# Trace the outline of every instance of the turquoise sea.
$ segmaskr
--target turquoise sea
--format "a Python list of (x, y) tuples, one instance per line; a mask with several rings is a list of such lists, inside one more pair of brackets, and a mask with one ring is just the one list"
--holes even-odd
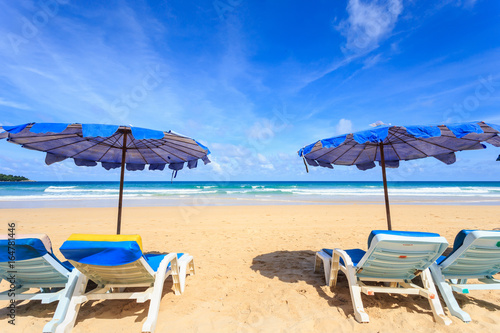
[[(138, 182), (125, 182), (124, 206), (166, 206), (189, 205), (198, 206), (211, 205), (300, 204), (342, 204), (347, 202), (368, 203), (383, 203), (383, 188), (381, 182), (263, 182), (240, 181), (228, 182), (186, 182), (182, 181), (166, 182)], [(0, 184), (0, 208), (74, 207), (112, 207), (117, 205), (119, 182), (27, 182), (13, 183), (5, 182)], [(500, 205), (500, 182), (389, 182), (390, 203), (431, 204), (455, 204)]]

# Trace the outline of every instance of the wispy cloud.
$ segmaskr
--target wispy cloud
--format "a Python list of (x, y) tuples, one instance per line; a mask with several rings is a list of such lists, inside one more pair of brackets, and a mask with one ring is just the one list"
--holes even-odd
[(393, 29), (403, 9), (402, 0), (395, 0), (367, 2), (360, 0), (349, 0), (347, 8), (349, 17), (338, 25), (337, 28), (341, 33), (347, 39), (344, 48), (344, 53), (363, 53), (374, 49), (378, 47), (380, 42), (389, 36)]
[(31, 109), (28, 105), (21, 103), (13, 101), (8, 100), (2, 97), (0, 97), (0, 104), (1, 106), (5, 106), (11, 108), (19, 109), (24, 110), (29, 110)]

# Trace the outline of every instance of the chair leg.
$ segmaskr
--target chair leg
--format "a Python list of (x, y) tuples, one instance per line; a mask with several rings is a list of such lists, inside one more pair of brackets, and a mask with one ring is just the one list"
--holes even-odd
[(322, 262), (322, 261), (318, 254), (316, 252), (315, 257), (314, 272), (317, 273), (321, 272), (320, 271), (320, 269)]
[(336, 286), (337, 282), (339, 267), (340, 261), (340, 257), (337, 253), (333, 253), (333, 256), (331, 262), (331, 269), (329, 278), (328, 282), (331, 289), (332, 289)]
[(189, 262), (189, 273), (187, 274), (191, 275), (195, 275), (195, 269), (194, 260), (192, 257), (191, 260)]
[(421, 274), (422, 280), (424, 287), (428, 292), (427, 296), (435, 319), (437, 323), (446, 325), (450, 325), (452, 322), (444, 313), (441, 303), (440, 303), (436, 288), (435, 288), (431, 274), (429, 269), (425, 269)]
[(447, 283), (438, 266), (435, 263), (430, 266), (430, 271), (432, 275), (434, 281), (440, 291), (443, 298), (451, 314), (459, 318), (465, 322), (470, 322), (471, 318), (469, 314), (462, 310), (458, 304), (453, 294), (453, 291), (449, 284)]
[(178, 274), (178, 268), (177, 257), (175, 256), (170, 262), (166, 260), (162, 261), (157, 271), (153, 291), (151, 297), (149, 309), (147, 318), (142, 328), (142, 332), (148, 332), (153, 333), (156, 327), (160, 305), (164, 282), (167, 276), (167, 269), (169, 262), (172, 276), (174, 279), (174, 290), (176, 283), (174, 276)]
[(50, 332), (51, 333), (55, 332), (56, 329), (60, 322), (64, 320), (66, 316), (70, 303), (75, 291), (75, 289), (78, 283), (81, 283), (80, 279), (81, 273), (75, 269), (74, 272), (70, 273), (69, 277), (62, 295), (60, 296), (58, 305), (51, 321), (44, 326), (43, 332), (46, 333)]
[(364, 310), (363, 304), (361, 296), (361, 288), (358, 283), (354, 267), (350, 266), (346, 267), (347, 273), (346, 275), (348, 279), (350, 292), (353, 305), (355, 318), (358, 322), (363, 323), (369, 323), (369, 316)]
[[(179, 261), (178, 259), (179, 271), (179, 282), (180, 294), (184, 293), (186, 277), (189, 273), (189, 275), (194, 275), (195, 273), (195, 269), (193, 257), (185, 254)], [(175, 284), (175, 279), (173, 276), (174, 282)], [(180, 295), (177, 292), (176, 295)]]
[[(75, 284), (75, 287), (68, 304), (65, 316), (60, 318), (62, 320), (59, 324), (55, 321), (55, 333), (69, 333), (74, 327), (81, 303), (83, 303), (81, 296), (85, 294), (85, 290), (87, 285), (88, 279), (85, 275), (81, 273), (75, 268), (71, 274), (77, 276), (77, 280)], [(60, 302), (57, 306), (66, 306)], [(54, 318), (53, 321), (58, 319)], [(45, 333), (45, 327), (44, 330)]]
[(320, 272), (320, 268), (322, 263), (325, 277), (325, 282), (328, 286), (329, 284), (330, 279), (331, 263), (331, 257), (326, 254), (322, 252), (317, 252), (315, 258), (315, 272)]

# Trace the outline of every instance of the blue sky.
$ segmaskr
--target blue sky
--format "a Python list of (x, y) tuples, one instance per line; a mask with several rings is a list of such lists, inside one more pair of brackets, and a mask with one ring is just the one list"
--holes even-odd
[[(55, 0), (27, 1), (0, 2), (0, 125), (10, 125), (31, 122), (69, 122), (123, 124), (162, 130), (172, 130), (193, 137), (212, 149), (211, 164), (179, 173), (178, 180), (380, 180), (380, 168), (362, 172), (353, 167), (311, 168), (309, 175), (296, 153), (299, 148), (320, 139), (352, 131), (362, 130), (378, 120), (398, 125), (425, 124), (479, 120), (500, 124), (500, 2), (483, 0), (445, 1), (365, 0), (268, 1), (217, 0), (213, 1), (95, 1)], [(457, 164), (447, 166), (433, 159), (402, 162), (400, 168), (388, 170), (388, 180), (498, 180), (500, 162), (494, 162), (500, 151), (490, 146), (487, 150), (457, 153)], [(44, 166), (44, 154), (23, 149), (2, 140), (0, 144), (0, 173), (20, 174), (36, 180), (118, 180), (118, 171), (108, 172), (101, 168), (76, 167), (70, 161)], [(127, 172), (127, 180), (170, 180), (170, 172)]]

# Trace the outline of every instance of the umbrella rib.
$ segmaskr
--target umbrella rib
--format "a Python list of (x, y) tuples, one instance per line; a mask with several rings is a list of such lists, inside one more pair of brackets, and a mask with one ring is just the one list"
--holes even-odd
[[(401, 161), (401, 158), (397, 151), (396, 150), (396, 149), (391, 141), (389, 141), (389, 143), (391, 146), (399, 161), (400, 159)], [(399, 139), (404, 142), (404, 140), (394, 134), (398, 134), (400, 130), (400, 128), (398, 128), (395, 133), (391, 133), (391, 136), (394, 137), (398, 138)]]
[[(458, 138), (455, 136), (441, 135), (441, 137), (451, 138), (453, 139), (464, 140), (476, 142), (481, 141), (483, 140), (478, 140), (466, 138), (465, 137), (459, 138)], [(480, 133), (475, 133), (478, 134)]]
[[(315, 158), (316, 160), (323, 157), (324, 156), (331, 153), (335, 149), (339, 148), (341, 146), (339, 146), (335, 148), (329, 151), (328, 151), (321, 155)], [(337, 160), (354, 147), (355, 146), (352, 146), (348, 149), (336, 159), (330, 163), (335, 163)], [(352, 139), (351, 138), (349, 142), (343, 142), (342, 145), (346, 145), (352, 141)]]
[[(198, 150), (193, 148), (187, 147), (177, 144), (168, 142), (166, 139), (160, 139), (162, 140), (166, 140), (162, 143), (165, 145), (167, 145), (170, 147), (178, 150), (183, 152), (184, 153), (189, 154), (193, 154), (195, 153), (190, 153), (181, 149), (177, 148), (176, 149), (174, 145), (182, 147), (182, 148), (190, 150), (196, 153), (200, 153), (202, 152)], [(178, 142), (187, 143), (182, 141), (177, 140), (173, 140)], [(201, 148), (197, 145), (194, 146)], [(193, 145), (194, 144), (188, 143), (189, 144)]]
[[(39, 151), (47, 152), (51, 152), (53, 150), (58, 149), (72, 145), (80, 143), (86, 140), (82, 138), (80, 139), (82, 140), (66, 144), (51, 148), (52, 149), (46, 150), (41, 150)], [(29, 147), (29, 143), (25, 144), (22, 145), (25, 146)], [(48, 140), (46, 141), (42, 141), (45, 142), (49, 142), (53, 140)], [(38, 143), (40, 142), (36, 142), (34, 143)], [(68, 157), (70, 157), (69, 155)]]
[[(155, 151), (150, 147), (147, 147), (147, 149), (148, 149), (155, 154), (160, 158), (166, 163), (169, 163), (166, 159)], [(150, 143), (155, 146), (154, 147), (154, 148), (158, 148), (160, 147), (156, 147), (154, 143), (155, 142), (152, 142), (148, 139), (146, 139), (145, 141), (146, 143)]]
[[(397, 137), (405, 144), (406, 144), (414, 149), (418, 151), (427, 157), (429, 157), (429, 155), (421, 150), (414, 146), (410, 143), (407, 141), (406, 141), (400, 137)], [(414, 138), (417, 139), (414, 141), (423, 141), (427, 143), (432, 144), (428, 142), (421, 139)], [(394, 148), (393, 146), (394, 151), (397, 151)], [(399, 132), (398, 134), (400, 134)], [(444, 146), (443, 148), (445, 148)], [(399, 158), (399, 155), (398, 156)]]
[[(114, 143), (115, 144), (119, 141), (120, 137), (119, 135), (118, 135), (113, 143), (113, 144), (109, 145), (109, 147), (107, 149), (101, 156), (97, 161), (99, 161), (100, 162), (109, 151), (113, 146), (114, 148)], [(104, 139), (103, 143), (105, 141)], [(123, 134), (122, 135), (123, 137)]]
[[(429, 142), (423, 139), (417, 139), (424, 142), (425, 142), (429, 144), (434, 145), (441, 148), (448, 150), (452, 151), (450, 152), (455, 152), (455, 150), (451, 148), (446, 147), (436, 143)], [(426, 156), (430, 156), (428, 155), (426, 154)]]
[(352, 164), (355, 165), (357, 160), (358, 160), (361, 155), (367, 146), (365, 145), (364, 144), (364, 148), (360, 150), (359, 154), (358, 155), (354, 160)]
[[(353, 149), (356, 145), (357, 144), (353, 145), (338, 157), (331, 163), (335, 164), (336, 160), (337, 161), (348, 152)], [(355, 140), (353, 139), (352, 138), (349, 142), (349, 143)]]
[[(43, 138), (58, 136), (66, 136), (70, 137), (70, 135), (75, 136), (81, 136), (77, 133), (69, 133), (65, 134), (61, 132), (62, 133), (48, 134), (43, 135)], [(35, 138), (37, 137), (36, 135), (34, 136), (16, 136), (15, 139)], [(49, 141), (51, 140), (46, 140)], [(44, 141), (39, 141), (42, 142)]]
[[(72, 133), (71, 135), (67, 134), (61, 134), (57, 135), (58, 136), (62, 136), (59, 138), (55, 138), (37, 141), (28, 142), (31, 143), (41, 143), (48, 142), (61, 139), (71, 138), (78, 137), (82, 138), (81, 136), (76, 133)], [(31, 136), (27, 136), (23, 137), (18, 137), (12, 138), (15, 140), (20, 139), (35, 138), (39, 138), (44, 139), (48, 137), (46, 136), (41, 137)], [(56, 135), (47, 135), (50, 136), (56, 136)]]
[[(167, 150), (162, 147), (164, 146), (159, 146), (158, 149), (160, 149), (170, 154), (183, 161), (183, 162), (187, 162), (187, 160), (185, 160), (185, 159), (181, 157), (176, 154), (172, 153), (172, 152)], [(172, 162), (167, 162), (170, 163)]]
[[(167, 142), (164, 142), (163, 146), (164, 145), (182, 152), (183, 153), (190, 155), (195, 155), (196, 157), (195, 153), (202, 153), (201, 151), (197, 150), (187, 147), (180, 146), (180, 147), (190, 149), (192, 152), (191, 153), (180, 148), (179, 147), (178, 149), (179, 145), (175, 146), (171, 143)], [(161, 145), (160, 147), (157, 148), (161, 148)], [(204, 155), (206, 154), (201, 154)], [(178, 157), (177, 155), (176, 157)]]
[[(83, 150), (82, 150), (75, 154), (71, 156), (68, 157), (73, 158), (74, 158), (74, 156), (81, 154), (81, 153), (86, 151), (102, 143), (104, 140), (100, 142), (98, 142), (87, 148)], [(86, 140), (82, 139), (84, 140), (78, 142), (86, 141), (90, 142), (92, 141)], [(65, 146), (71, 145), (72, 144), (69, 144)], [(76, 143), (71, 143), (74, 144)], [(60, 146), (59, 148), (61, 148)]]
[(188, 141), (178, 140), (179, 136), (171, 134), (171, 137), (165, 137), (159, 140), (168, 140), (180, 142), (199, 147), (197, 143), (195, 142), (189, 142), (189, 139), (190, 140), (194, 141), (194, 139), (188, 138), (186, 138)]
[(137, 146), (135, 142), (135, 138), (134, 140), (131, 140), (130, 143), (132, 145), (136, 148), (133, 148), (137, 151), (145, 163), (146, 164), (148, 164), (148, 162), (144, 157), (142, 153)]
[[(437, 143), (429, 142), (422, 138), (411, 137), (404, 133), (400, 133), (399, 130), (397, 134), (401, 134), (410, 138), (416, 139), (414, 140), (417, 141), (421, 141), (431, 145), (434, 145), (441, 148), (454, 152), (455, 150), (444, 146)], [(408, 141), (403, 140), (402, 138), (398, 136), (399, 139), (403, 141), (403, 143), (404, 143), (410, 146), (423, 154), (428, 157), (430, 156), (414, 146)], [(445, 137), (455, 139), (459, 139), (453, 136), (441, 135), (441, 137)], [(466, 140), (476, 142), (479, 140), (477, 140), (460, 138), (459, 140)]]

